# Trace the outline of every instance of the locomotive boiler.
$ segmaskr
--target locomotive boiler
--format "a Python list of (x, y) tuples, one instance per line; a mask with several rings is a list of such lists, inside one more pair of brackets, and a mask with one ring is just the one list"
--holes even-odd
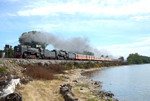
[(26, 45), (17, 45), (19, 46), (15, 46), (14, 49), (14, 57), (17, 58), (43, 58), (44, 56), (44, 52), (43, 48), (42, 48), (39, 46), (33, 47)]

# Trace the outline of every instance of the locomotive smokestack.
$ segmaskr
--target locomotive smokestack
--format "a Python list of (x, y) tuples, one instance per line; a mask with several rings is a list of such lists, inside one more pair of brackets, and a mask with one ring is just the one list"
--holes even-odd
[(68, 51), (78, 52), (82, 52), (86, 50), (91, 50), (91, 45), (90, 47), (89, 40), (86, 38), (76, 37), (68, 39), (66, 38), (59, 37), (50, 33), (48, 33), (37, 31), (32, 31), (24, 33), (23, 33), (21, 37), (19, 39), (20, 44), (40, 44), (45, 46), (50, 45), (51, 45), (55, 48), (60, 49), (64, 49)]

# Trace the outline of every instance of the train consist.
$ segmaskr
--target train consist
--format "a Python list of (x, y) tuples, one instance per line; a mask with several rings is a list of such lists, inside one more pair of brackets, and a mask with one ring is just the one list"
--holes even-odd
[(34, 58), (49, 59), (54, 59), (63, 60), (61, 59), (66, 60), (84, 60), (99, 61), (110, 61), (118, 62), (121, 60), (107, 59), (101, 59), (103, 58), (87, 55), (77, 54), (72, 52), (68, 52), (64, 50), (50, 50), (52, 51), (45, 49), (44, 49), (37, 45), (36, 47), (32, 47), (27, 45), (17, 45), (19, 46), (15, 46), (14, 49), (14, 57), (17, 58)]

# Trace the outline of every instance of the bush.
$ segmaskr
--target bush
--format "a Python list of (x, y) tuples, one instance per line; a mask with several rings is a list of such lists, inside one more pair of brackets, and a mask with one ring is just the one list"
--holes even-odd
[(48, 80), (53, 79), (53, 72), (50, 72), (52, 71), (45, 69), (47, 68), (37, 67), (29, 66), (28, 68), (27, 66), (27, 70), (26, 74), (31, 77), (35, 79), (43, 79)]
[(47, 66), (41, 66), (37, 64), (35, 65), (25, 65), (22, 67), (26, 68), (26, 75), (27, 75), (35, 79), (39, 79), (50, 80), (54, 78), (54, 74), (60, 73), (64, 73), (65, 68), (59, 65), (52, 64)]
[(101, 67), (100, 63), (95, 63), (90, 61), (86, 63), (83, 63), (72, 62), (68, 63), (61, 63), (61, 65), (65, 67), (67, 69), (73, 69), (77, 68), (86, 69), (97, 67)]
[(64, 73), (64, 70), (66, 70), (66, 68), (60, 65), (56, 64), (50, 64), (52, 65), (48, 65), (47, 68), (47, 69), (52, 71), (57, 74), (58, 73)]

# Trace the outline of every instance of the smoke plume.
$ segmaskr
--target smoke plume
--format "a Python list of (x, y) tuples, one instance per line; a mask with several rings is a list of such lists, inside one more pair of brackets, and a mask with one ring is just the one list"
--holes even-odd
[(75, 37), (73, 38), (65, 38), (57, 35), (57, 36), (50, 33), (43, 32), (37, 31), (29, 31), (31, 32), (27, 32), (23, 33), (19, 39), (20, 44), (24, 44), (29, 43), (30, 45), (33, 44), (37, 43), (41, 45), (44, 45), (46, 47), (47, 45), (51, 45), (56, 49), (62, 49), (67, 51), (74, 52), (83, 53), (84, 51), (88, 51), (94, 53), (95, 56), (99, 57), (101, 56), (106, 57), (106, 56), (110, 58), (111, 57), (113, 56), (107, 54), (109, 53), (106, 51), (101, 51), (96, 48), (92, 47), (89, 42), (88, 38)]
[(82, 52), (88, 50), (88, 51), (91, 50), (91, 45), (90, 47), (89, 40), (86, 38), (76, 37), (67, 39), (67, 38), (56, 36), (52, 34), (43, 32), (35, 31), (30, 31), (32, 32), (28, 32), (23, 34), (22, 35), (19, 39), (19, 42), (22, 44), (35, 42), (38, 43), (46, 45), (44, 46), (48, 45), (52, 45), (54, 48), (59, 49), (63, 49), (69, 51), (78, 52)]

